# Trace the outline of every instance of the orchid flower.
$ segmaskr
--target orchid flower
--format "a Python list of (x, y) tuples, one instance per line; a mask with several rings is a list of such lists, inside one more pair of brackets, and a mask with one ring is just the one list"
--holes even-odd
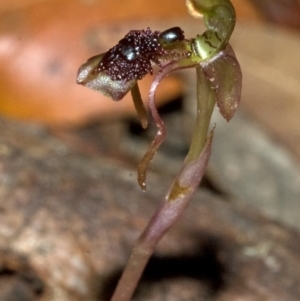
[(189, 39), (185, 38), (183, 30), (178, 27), (173, 27), (162, 32), (147, 30), (132, 30), (115, 46), (105, 53), (92, 57), (79, 68), (77, 82), (110, 97), (114, 100), (120, 100), (130, 91), (143, 127), (147, 128), (147, 116), (138, 87), (138, 82), (148, 73), (153, 74), (152, 66), (156, 65), (160, 68), (151, 85), (149, 95), (149, 110), (158, 129), (157, 133), (148, 150), (142, 159), (138, 167), (138, 183), (142, 189), (146, 190), (146, 172), (150, 162), (166, 136), (166, 130), (155, 105), (155, 93), (160, 82), (172, 71), (195, 67), (197, 79), (197, 115), (190, 148), (183, 165), (167, 194), (164, 201), (154, 214), (145, 230), (137, 241), (120, 281), (113, 296), (111, 301), (129, 301), (141, 275), (156, 245), (166, 232), (178, 219), (189, 203), (202, 178), (210, 156), (213, 133), (208, 134), (212, 112), (216, 104), (223, 118), (228, 121), (232, 118), (239, 104), (241, 93), (242, 76), (240, 66), (232, 49), (228, 42), (234, 28), (236, 19), (234, 8), (229, 0), (186, 0), (187, 9), (191, 15), (197, 18), (203, 17), (207, 30), (201, 35)]
[[(134, 103), (143, 127), (146, 128), (148, 123), (146, 111), (142, 102), (138, 86), (138, 82), (148, 73), (153, 74), (152, 64), (157, 64), (160, 69), (154, 80), (150, 89), (149, 100), (149, 109), (158, 128), (158, 132), (151, 145), (138, 166), (138, 181), (142, 189), (146, 189), (146, 170), (156, 151), (167, 135), (164, 124), (159, 115), (155, 105), (155, 93), (158, 85), (166, 75), (176, 70), (188, 68), (197, 68), (209, 81), (210, 89), (214, 91), (216, 102), (222, 116), (229, 122), (238, 106), (241, 92), (241, 71), (232, 48), (227, 44), (235, 24), (235, 11), (230, 2), (226, 0), (205, 1), (187, 0), (188, 11), (195, 17), (203, 17), (208, 29), (203, 34), (191, 39), (185, 39), (183, 32), (179, 27), (174, 27), (162, 32), (148, 30), (132, 30), (116, 45), (105, 53), (93, 57), (80, 67), (77, 78), (77, 82), (94, 90), (99, 91), (115, 100), (120, 100), (131, 90)], [(193, 149), (198, 147), (200, 152), (204, 141), (192, 145)], [(197, 123), (203, 117), (198, 116)]]

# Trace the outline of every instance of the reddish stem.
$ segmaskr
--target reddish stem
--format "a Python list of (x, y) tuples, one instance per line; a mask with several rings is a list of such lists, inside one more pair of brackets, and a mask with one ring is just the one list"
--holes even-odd
[(198, 186), (204, 174), (211, 152), (212, 133), (211, 134), (200, 156), (195, 160), (184, 165), (171, 187), (170, 191), (162, 205), (157, 210), (152, 217), (148, 225), (139, 238), (134, 248), (120, 280), (115, 291), (111, 301), (129, 301), (132, 296), (147, 263), (150, 257), (153, 253), (155, 247), (159, 241), (173, 224), (178, 220), (183, 212), (190, 202), (191, 198)]

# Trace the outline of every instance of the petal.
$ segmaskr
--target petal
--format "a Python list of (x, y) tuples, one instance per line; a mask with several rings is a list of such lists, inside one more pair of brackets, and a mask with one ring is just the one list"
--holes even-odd
[(157, 88), (160, 82), (173, 71), (181, 70), (182, 69), (195, 67), (198, 64), (194, 62), (187, 58), (182, 60), (177, 61), (173, 61), (162, 67), (162, 68), (159, 72), (154, 79), (150, 88), (149, 95), (149, 109), (153, 119), (158, 129), (156, 135), (151, 144), (149, 148), (141, 160), (138, 166), (138, 182), (141, 188), (144, 190), (146, 189), (146, 173), (149, 165), (159, 147), (165, 139), (166, 135), (166, 130), (163, 122), (156, 107), (155, 100), (155, 96)]
[(240, 101), (241, 95), (242, 75), (240, 66), (232, 49), (228, 44), (226, 49), (218, 54), (217, 56), (210, 60), (205, 62), (201, 63), (204, 72), (211, 83), (213, 88), (216, 92), (217, 101), (217, 105), (222, 116), (228, 121), (232, 118), (234, 114), (238, 107)]

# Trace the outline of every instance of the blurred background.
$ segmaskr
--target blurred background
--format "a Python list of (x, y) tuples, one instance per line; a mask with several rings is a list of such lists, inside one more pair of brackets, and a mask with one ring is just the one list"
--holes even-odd
[[(6, 117), (46, 126), (57, 134), (78, 144), (77, 147), (82, 147), (79, 137), (80, 129), (89, 137), (89, 141), (103, 151), (130, 154), (129, 150), (121, 150), (120, 138), (124, 133), (124, 128), (117, 121), (134, 118), (135, 114), (129, 94), (121, 102), (114, 102), (100, 94), (75, 84), (78, 67), (91, 56), (104, 52), (118, 42), (129, 30), (149, 27), (162, 30), (178, 24), (184, 29), (187, 37), (191, 37), (204, 30), (203, 24), (189, 17), (186, 11), (184, 1), (150, 1), (134, 0), (130, 1), (130, 10), (127, 2), (86, 0), (76, 1), (16, 1), (2, 1), (0, 7), (0, 66), (2, 75), (0, 79), (0, 114)], [(220, 138), (216, 139), (215, 151), (211, 166), (211, 176), (233, 194), (262, 206), (266, 205), (265, 211), (273, 212), (277, 217), (297, 222), (299, 212), (298, 203), (300, 188), (298, 173), (300, 146), (299, 116), (300, 110), (298, 87), (299, 83), (298, 44), (300, 4), (298, 0), (276, 1), (234, 0), (237, 13), (237, 25), (231, 41), (242, 66), (244, 76), (243, 93), (240, 112), (243, 125), (247, 119), (259, 132), (248, 138), (243, 132), (239, 135), (249, 141), (249, 145), (242, 144), (236, 131), (241, 128), (238, 122), (238, 117), (227, 127), (220, 126), (219, 132)], [(193, 76), (188, 72), (181, 74), (166, 78), (158, 91), (158, 105), (162, 106), (175, 100), (185, 102), (180, 114), (189, 118), (193, 115), (193, 95), (187, 91), (194, 91), (194, 85), (190, 83)], [(143, 98), (147, 103), (148, 90), (152, 79), (150, 76), (141, 82)], [(94, 129), (102, 125), (104, 141), (97, 141), (98, 137), (83, 129)], [(223, 154), (233, 154), (233, 149), (225, 149), (235, 142), (245, 147), (232, 155), (232, 160)], [(184, 139), (174, 130), (173, 136), (184, 150), (189, 141)], [(254, 157), (266, 157), (262, 161), (254, 163), (254, 159), (240, 156), (247, 151), (253, 153)], [(293, 208), (293, 216), (282, 212), (283, 207)], [(268, 143), (259, 150), (254, 139)], [(147, 144), (139, 154), (134, 153), (132, 157), (140, 158)], [(229, 164), (235, 158), (240, 158), (238, 163)], [(228, 137), (233, 137), (231, 143), (227, 143)], [(280, 207), (276, 214), (274, 204)], [(191, 126), (187, 125), (184, 130), (188, 131)], [(113, 130), (115, 135), (106, 135)], [(133, 145), (132, 149), (141, 149)], [(277, 157), (271, 160), (272, 154)], [(258, 137), (259, 133), (266, 136)]]
[[(0, 284), (11, 282), (1, 279), (1, 268), (10, 272), (29, 268), (21, 263), (19, 257), (3, 250), (9, 249), (26, 254), (34, 254), (34, 265), (44, 272), (41, 246), (37, 241), (41, 231), (52, 232), (48, 239), (53, 242), (59, 235), (69, 241), (69, 232), (64, 234), (61, 227), (53, 232), (51, 226), (40, 226), (54, 207), (59, 213), (63, 202), (66, 207), (61, 219), (54, 218), (53, 224), (62, 225), (67, 214), (81, 234), (91, 219), (92, 210), (97, 210), (97, 201), (73, 217), (73, 202), (65, 197), (71, 191), (76, 203), (89, 196), (93, 201), (93, 192), (102, 199), (108, 198), (107, 209), (124, 206), (120, 212), (110, 214), (122, 219), (122, 210), (127, 206), (113, 203), (111, 199), (117, 198), (106, 187), (117, 185), (118, 189), (111, 188), (115, 193), (130, 192), (119, 183), (128, 178), (135, 184), (135, 167), (157, 130), (152, 124), (146, 131), (142, 130), (136, 118), (130, 95), (117, 103), (95, 92), (75, 84), (78, 67), (92, 56), (106, 51), (118, 42), (129, 30), (149, 27), (153, 30), (164, 30), (173, 26), (180, 26), (188, 39), (205, 30), (203, 24), (187, 15), (184, 0), (126, 0), (2, 0), (0, 4), (0, 72), (1, 158), (0, 241), (2, 256), (0, 262)], [(237, 24), (231, 42), (243, 71), (243, 91), (240, 109), (229, 125), (215, 111), (214, 120), (217, 125), (211, 161), (202, 187), (232, 206), (248, 206), (298, 235), (300, 210), (300, 97), (299, 89), (300, 0), (232, 0), (237, 12)], [(168, 137), (151, 166), (150, 180), (156, 181), (155, 174), (170, 180), (175, 175), (187, 151), (194, 117), (195, 74), (192, 70), (173, 74), (164, 80), (158, 91), (157, 102), (168, 129)], [(75, 248), (80, 258), (78, 265), (70, 263), (70, 270), (75, 269), (88, 280), (95, 271), (93, 267), (80, 267), (81, 261), (85, 263), (86, 252), (78, 249), (76, 237), (65, 248), (66, 254)], [(30, 299), (12, 299), (17, 300), (69, 300), (71, 292), (63, 297), (41, 297), (43, 289), (39, 277), (30, 283)], [(109, 174), (109, 182), (100, 185), (101, 193), (97, 192), (98, 171), (88, 169), (86, 179), (79, 177), (84, 164), (95, 165)], [(143, 99), (147, 102), (148, 92), (152, 77), (148, 76), (140, 84)], [(132, 238), (136, 236), (144, 222), (138, 219), (132, 224)], [(54, 190), (56, 194), (48, 199), (59, 201), (41, 213), (41, 208), (47, 208), (47, 198)], [(64, 278), (63, 273), (57, 278), (50, 273), (53, 288)], [(133, 202), (144, 196), (130, 186)], [(26, 235), (26, 228), (35, 218), (37, 224)], [(77, 220), (84, 210), (90, 211), (82, 221)], [(83, 288), (72, 300), (86, 296)], [(88, 241), (96, 238), (83, 237), (84, 250)], [(61, 291), (73, 285), (68, 282), (61, 285)], [(295, 299), (288, 297), (280, 300), (299, 300), (295, 292)], [(12, 284), (6, 292), (16, 292)], [(102, 265), (99, 253), (97, 269)], [(57, 240), (56, 247), (61, 249), (61, 241)], [(131, 214), (136, 215), (137, 209), (131, 209)], [(92, 295), (89, 300), (101, 300)], [(105, 226), (97, 224), (94, 230)], [(80, 156), (73, 161), (73, 155)]]
[[(81, 125), (93, 119), (101, 120), (118, 115), (124, 115), (131, 111), (129, 101), (115, 104), (88, 90), (74, 84), (78, 67), (89, 57), (107, 50), (119, 40), (123, 33), (133, 26), (140, 28), (140, 24), (152, 27), (156, 29), (158, 21), (166, 20), (166, 25), (177, 23), (180, 18), (188, 18), (181, 22), (180, 26), (189, 28), (194, 27), (196, 32), (202, 31), (201, 23), (189, 18), (185, 8), (184, 1), (150, 1), (134, 0), (130, 1), (130, 10), (127, 2), (86, 0), (70, 1), (25, 0), (21, 1), (1, 1), (0, 7), (1, 19), (0, 27), (1, 33), (0, 47), (1, 61), (1, 103), (0, 110), (3, 115), (30, 121), (37, 121), (48, 125), (71, 126)], [(257, 26), (254, 33), (249, 29), (252, 34), (261, 33), (266, 40), (271, 37), (280, 40), (281, 35), (290, 31), (296, 32), (299, 27), (299, 2), (295, 0), (279, 1), (234, 0), (233, 3), (237, 9), (238, 24), (245, 23)], [(160, 99), (174, 98), (182, 92), (179, 86), (166, 81), (165, 88), (168, 93), (161, 92)], [(253, 40), (251, 45), (256, 49), (267, 46), (268, 42), (260, 45)], [(275, 44), (261, 52), (269, 51), (280, 45)], [(282, 32), (278, 27), (273, 28), (270, 24), (283, 27), (287, 30)], [(276, 51), (285, 56), (283, 48)], [(270, 30), (265, 33), (266, 27)], [(292, 45), (286, 49), (296, 46)]]

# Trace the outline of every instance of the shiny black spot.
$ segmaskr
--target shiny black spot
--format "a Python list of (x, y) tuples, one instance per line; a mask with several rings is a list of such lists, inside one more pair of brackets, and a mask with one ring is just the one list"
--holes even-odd
[(121, 57), (129, 62), (133, 61), (138, 58), (138, 54), (136, 50), (134, 45), (130, 44), (123, 39), (122, 44), (120, 41), (119, 45), (118, 54), (119, 52)]
[(175, 42), (184, 40), (184, 33), (181, 28), (177, 27), (173, 27), (162, 32), (159, 36), (159, 41), (160, 43), (165, 45), (169, 45)]

